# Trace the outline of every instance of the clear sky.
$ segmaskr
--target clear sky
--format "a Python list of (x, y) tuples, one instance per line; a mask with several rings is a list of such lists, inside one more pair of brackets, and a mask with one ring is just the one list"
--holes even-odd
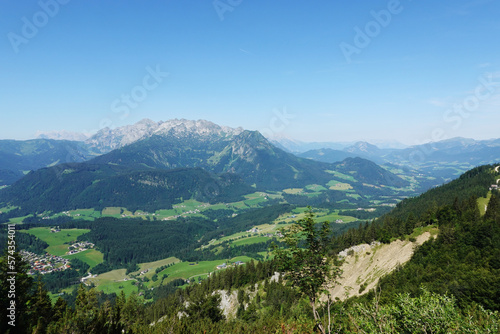
[(357, 1), (240, 0), (192, 1), (170, 0), (152, 1), (0, 0), (0, 139), (33, 139), (38, 131), (62, 130), (92, 133), (104, 126), (115, 127), (134, 123), (146, 117), (156, 121), (174, 118), (206, 119), (222, 125), (244, 128), (306, 141), (396, 140), (409, 145), (459, 136), (479, 139), (500, 138), (500, 1), (423, 0)]

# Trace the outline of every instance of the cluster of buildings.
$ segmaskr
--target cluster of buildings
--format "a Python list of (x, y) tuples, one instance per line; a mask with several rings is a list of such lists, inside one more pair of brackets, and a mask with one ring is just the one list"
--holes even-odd
[[(182, 213), (179, 215), (170, 216), (162, 219), (162, 221), (165, 221), (179, 218), (180, 217), (185, 216), (189, 214), (193, 214), (200, 213), (200, 211), (199, 209), (196, 209), (188, 211)], [(184, 207), (186, 206), (181, 206)]]
[(151, 215), (154, 216), (157, 214), (155, 213), (151, 213), (153, 214), (146, 212), (136, 212), (135, 215), (142, 216), (147, 216)]
[(284, 237), (282, 233), (280, 232), (282, 231), (279, 231), (275, 232), (275, 234), (269, 233), (265, 234), (266, 237), (271, 238), (276, 236), (276, 237), (280, 238)]
[[(227, 268), (229, 266), (225, 263), (224, 263), (220, 265), (219, 265), (216, 267), (218, 270)], [(241, 261), (237, 261), (232, 264), (234, 266), (238, 266), (243, 264), (245, 263)]]
[[(274, 234), (270, 233), (262, 234), (263, 236), (271, 238), (275, 236), (279, 237), (279, 238), (283, 237), (283, 234), (279, 231), (278, 231)], [(246, 231), (248, 233), (258, 233), (261, 231), (256, 227), (255, 227), (251, 229)]]
[(69, 246), (68, 249), (69, 251), (66, 253), (69, 255), (78, 253), (94, 247), (94, 244), (86, 241), (80, 241), (82, 242), (77, 242)]
[(35, 273), (44, 274), (50, 273), (56, 271), (62, 271), (70, 268), (69, 260), (61, 257), (52, 255), (48, 253), (44, 255), (40, 255), (30, 252), (21, 249), (20, 253), (24, 261), (28, 262), (30, 266), (29, 275), (34, 275)]

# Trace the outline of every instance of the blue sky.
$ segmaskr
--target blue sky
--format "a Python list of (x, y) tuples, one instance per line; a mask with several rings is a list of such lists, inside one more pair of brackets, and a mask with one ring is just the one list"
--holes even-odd
[(206, 119), (222, 125), (257, 130), (276, 136), (286, 136), (305, 141), (342, 141), (365, 140), (373, 142), (396, 140), (408, 145), (460, 136), (478, 139), (498, 138), (500, 122), (500, 1), (414, 0), (366, 1), (228, 0), (204, 1), (109, 1), (44, 0), (38, 1), (0, 0), (0, 139), (33, 139), (38, 131), (62, 130), (92, 133), (105, 126), (115, 127), (134, 123), (144, 118), (160, 121), (173, 118)]

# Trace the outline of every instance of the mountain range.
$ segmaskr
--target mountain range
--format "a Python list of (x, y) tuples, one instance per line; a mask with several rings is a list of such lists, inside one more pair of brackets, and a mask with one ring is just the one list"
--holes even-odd
[[(168, 207), (183, 200), (192, 198), (204, 201), (237, 201), (243, 194), (257, 191), (282, 191), (288, 188), (302, 189), (308, 186), (319, 186), (333, 198), (345, 198), (346, 193), (337, 189), (328, 189), (331, 183), (340, 184), (349, 179), (348, 187), (356, 187), (359, 196), (364, 196), (376, 191), (381, 195), (393, 195), (393, 188), (409, 187), (409, 182), (370, 161), (360, 158), (350, 159), (337, 163), (326, 163), (298, 157), (274, 146), (258, 132), (219, 126), (207, 121), (174, 120), (157, 123), (145, 119), (136, 125), (112, 130), (106, 128), (84, 142), (67, 142), (83, 150), (81, 160), (94, 154), (93, 158), (84, 162), (59, 163), (33, 171), (0, 192), (0, 204), (19, 207), (31, 212), (58, 211), (79, 208), (114, 206), (155, 209)], [(208, 195), (204, 189), (214, 188), (216, 194)], [(96, 156), (97, 152), (105, 152), (109, 152)]]
[(317, 149), (298, 154), (298, 156), (325, 162), (336, 162), (344, 159), (347, 157), (361, 157), (372, 160), (380, 164), (387, 163), (391, 163), (404, 164), (417, 167), (430, 162), (441, 163), (467, 163), (475, 166), (494, 162), (500, 160), (500, 139), (484, 140), (479, 141), (472, 139), (457, 137), (451, 139), (408, 147), (403, 149), (381, 149), (376, 146), (366, 142), (358, 142), (341, 150), (326, 148)]
[[(0, 191), (0, 204), (21, 207), (34, 211), (57, 210), (86, 207), (101, 208), (105, 206), (146, 207), (151, 208), (168, 207), (185, 199), (194, 198), (205, 201), (235, 200), (252, 191), (281, 191), (292, 189), (320, 188), (321, 200), (351, 201), (368, 199), (375, 193), (379, 196), (410, 196), (451, 179), (458, 170), (477, 164), (496, 162), (500, 152), (500, 140), (481, 141), (459, 138), (403, 149), (382, 149), (365, 142), (359, 142), (340, 150), (326, 148), (295, 155), (275, 146), (258, 132), (221, 126), (205, 120), (190, 120), (178, 119), (156, 122), (146, 119), (135, 124), (114, 129), (105, 128), (84, 141), (41, 139), (22, 141), (0, 140), (0, 176), (2, 184), (10, 186)], [(203, 189), (212, 188), (215, 183), (218, 193), (207, 196)], [(135, 199), (125, 193), (132, 190), (139, 196)], [(298, 195), (287, 195), (289, 199), (296, 200)], [(344, 197), (353, 192), (359, 197)]]
[(21, 178), (30, 171), (67, 162), (81, 162), (86, 161), (97, 155), (87, 147), (86, 143), (73, 141), (48, 139), (35, 139), (26, 141), (6, 140), (0, 140), (0, 185), (8, 185), (13, 183)]

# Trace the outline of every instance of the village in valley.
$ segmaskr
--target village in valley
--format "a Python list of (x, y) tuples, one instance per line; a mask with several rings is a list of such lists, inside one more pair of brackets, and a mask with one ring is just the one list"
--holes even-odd
[(57, 271), (62, 271), (70, 268), (69, 259), (63, 258), (59, 256), (55, 256), (48, 253), (43, 254), (45, 255), (40, 255), (30, 252), (21, 249), (20, 253), (24, 261), (30, 264), (30, 269), (28, 272), (29, 275), (33, 275), (37, 273), (42, 274), (42, 275)]
[[(63, 256), (76, 254), (85, 251), (85, 250), (94, 248), (94, 244), (86, 241), (76, 241), (68, 246), (68, 250), (65, 255), (60, 256), (56, 256), (49, 253), (48, 252), (42, 255), (36, 254), (32, 252), (21, 250), (20, 253), (24, 261), (26, 261), (30, 266), (29, 275), (33, 275), (37, 273), (42, 275), (57, 271), (62, 271), (70, 268), (70, 259), (62, 257)], [(50, 228), (50, 233), (57, 233), (61, 232), (59, 226)]]

